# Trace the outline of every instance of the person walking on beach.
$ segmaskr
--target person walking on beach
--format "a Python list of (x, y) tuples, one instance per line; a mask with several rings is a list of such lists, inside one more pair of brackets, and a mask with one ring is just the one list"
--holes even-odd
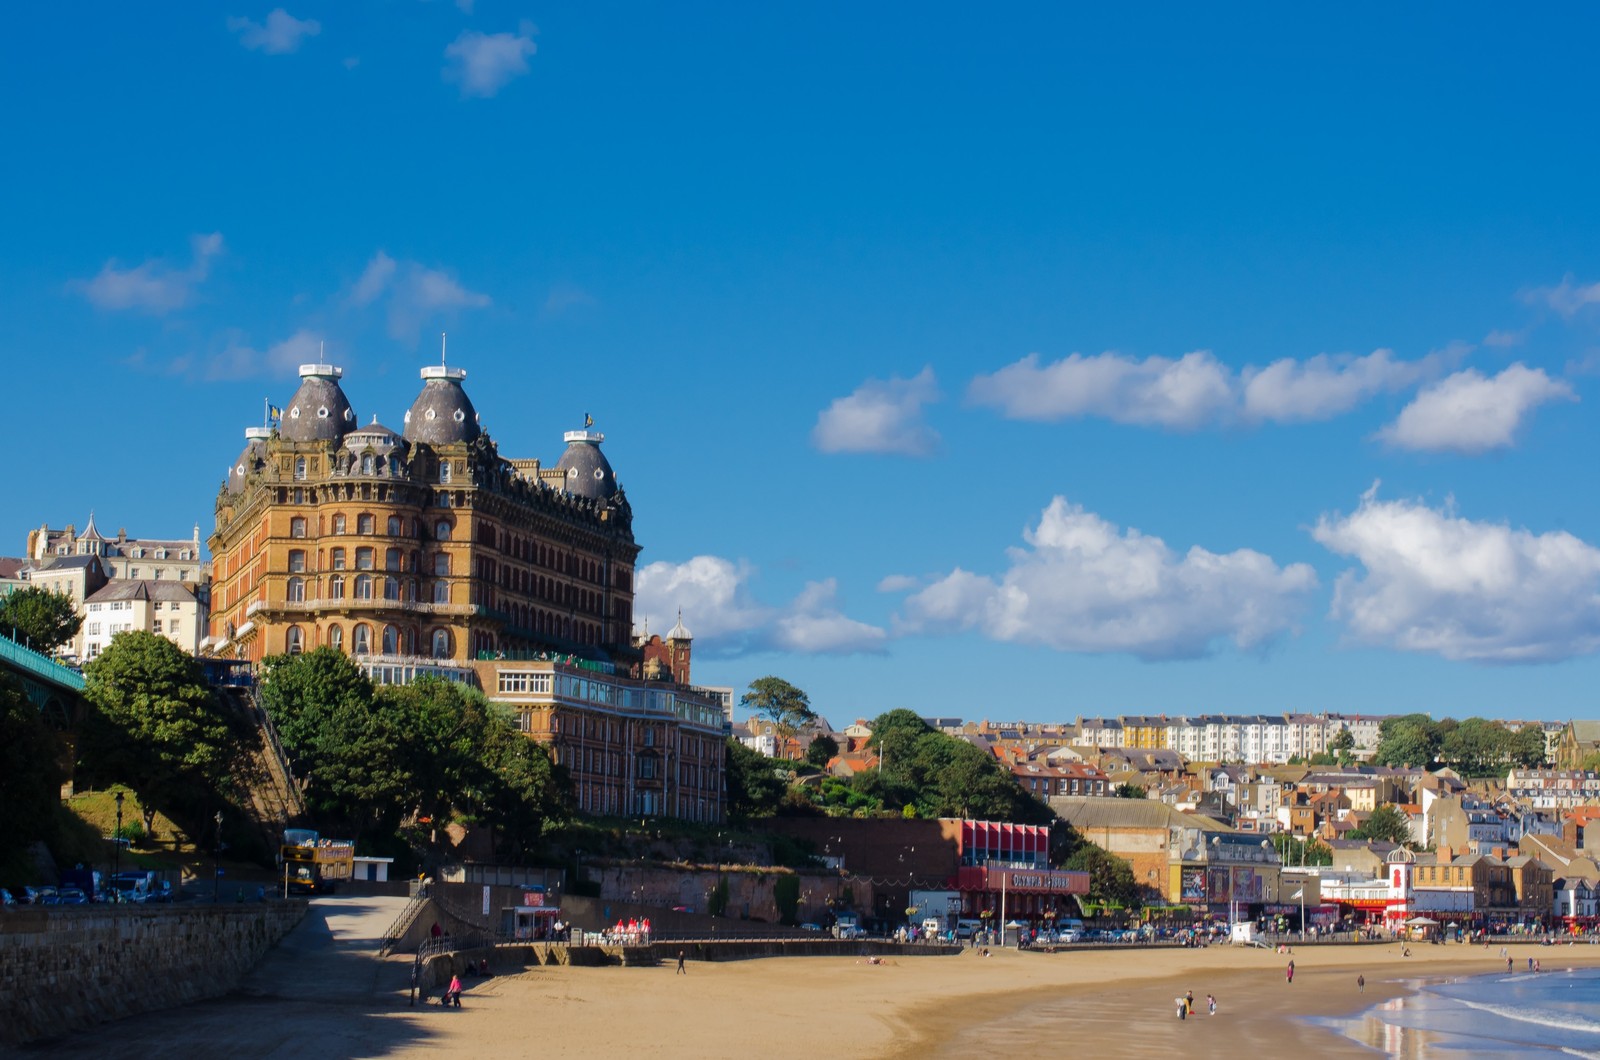
[(1193, 1014), (1194, 1000), (1194, 996), (1192, 990), (1186, 992), (1185, 996), (1186, 1014)]
[(1364, 978), (1364, 974), (1358, 974), (1358, 993), (1364, 993), (1365, 982)]
[(1507, 969), (1508, 974), (1512, 974), (1514, 970), (1514, 964), (1513, 959), (1508, 956), (1506, 959)]
[(685, 952), (681, 947), (677, 953), (677, 961), (676, 974), (682, 975), (686, 974), (685, 959)]
[(1287, 983), (1292, 985), (1295, 967), (1293, 959), (1288, 962), (1286, 970), (1286, 979)]
[(1209, 1015), (1214, 1016), (1216, 1015), (1216, 1001), (1213, 995), (1209, 994), (1207, 996), (1207, 1003)]

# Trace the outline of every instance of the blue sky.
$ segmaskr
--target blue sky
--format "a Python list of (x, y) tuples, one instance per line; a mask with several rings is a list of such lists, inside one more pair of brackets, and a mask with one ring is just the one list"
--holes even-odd
[(1596, 500), (1600, 236), (1592, 7), (1294, 10), (1280, 5), (1079, 10), (1063, 6), (528, 4), (354, 1), (272, 7), (224, 4), (157, 13), (118, 5), (17, 10), (4, 46), (5, 211), (0, 221), (0, 349), (12, 375), (3, 440), (20, 477), (0, 515), (2, 550), (20, 553), (28, 527), (86, 520), (154, 537), (210, 530), (215, 492), (266, 398), (281, 404), (324, 342), (359, 416), (398, 426), (443, 332), (502, 454), (556, 459), (564, 432), (592, 414), (638, 514), (641, 615), (664, 631), (680, 606), (697, 642), (696, 681), (741, 686), (768, 672), (791, 679), (838, 725), (897, 706), (967, 718), (1068, 720), (1081, 713), (1330, 710), (1558, 718), (1600, 716), (1600, 501)]

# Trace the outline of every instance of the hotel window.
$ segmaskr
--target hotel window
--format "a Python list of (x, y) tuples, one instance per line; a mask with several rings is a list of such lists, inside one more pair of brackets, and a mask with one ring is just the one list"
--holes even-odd
[(305, 579), (297, 577), (292, 577), (288, 580), (287, 589), (287, 601), (292, 602), (305, 602)]
[(383, 589), (385, 600), (398, 601), (400, 598), (399, 583), (399, 579), (393, 578), (385, 578)]
[(306, 569), (306, 551), (297, 549), (288, 552), (289, 571), (296, 573), (303, 573)]
[(386, 523), (386, 531), (389, 536), (402, 536), (402, 521), (400, 517), (396, 516), (389, 516)]
[(355, 579), (354, 590), (354, 598), (360, 600), (372, 600), (373, 593), (372, 576), (361, 574)]
[(353, 653), (357, 655), (365, 655), (370, 653), (370, 628), (364, 624), (357, 624), (353, 630)]
[(402, 553), (400, 549), (396, 548), (390, 548), (386, 550), (385, 559), (385, 570), (396, 572), (402, 570)]
[(298, 481), (302, 481), (306, 479), (306, 461), (304, 457), (300, 457), (295, 459), (294, 472), (294, 478)]
[(437, 658), (448, 658), (451, 654), (451, 641), (449, 632), (445, 630), (436, 630), (432, 635), (432, 657)]
[(331, 565), (331, 569), (336, 570), (342, 570), (346, 569), (346, 552), (344, 548), (333, 548), (330, 553)]
[(450, 556), (445, 553), (438, 553), (433, 558), (433, 573), (437, 576), (448, 576), (450, 573)]
[(343, 599), (344, 595), (344, 576), (336, 575), (330, 578), (328, 591), (330, 599)]
[(356, 549), (355, 557), (357, 570), (372, 570), (374, 567), (374, 560), (375, 556), (374, 549), (370, 547), (361, 547)]
[(336, 650), (342, 650), (342, 628), (337, 625), (331, 625), (328, 631), (328, 642), (329, 646)]
[(398, 654), (398, 630), (393, 625), (386, 625), (383, 630), (382, 641), (382, 652), (386, 655), (393, 655)]
[(305, 518), (301, 517), (295, 517), (291, 519), (290, 534), (291, 538), (302, 538), (306, 537), (307, 523)]
[(375, 519), (373, 515), (369, 514), (360, 514), (357, 519), (357, 532), (362, 535), (373, 535), (375, 528)]
[(136, 579), (140, 577), (140, 569), (135, 567), (129, 567), (129, 579)]
[(333, 516), (333, 533), (337, 535), (342, 535), (346, 533), (346, 517), (341, 514)]
[(435, 539), (442, 541), (446, 541), (450, 540), (452, 531), (452, 525), (450, 521), (446, 520), (439, 520), (435, 526)]
[(300, 628), (296, 626), (290, 626), (287, 632), (287, 649), (289, 654), (299, 654), (303, 650), (302, 635)]
[(361, 461), (361, 473), (364, 475), (370, 475), (374, 474), (374, 460), (372, 454), (363, 454)]
[(439, 468), (439, 483), (447, 483), (451, 482), (451, 464), (447, 461), (441, 461)]
[(437, 604), (446, 604), (450, 603), (450, 587), (448, 583), (443, 581), (436, 581), (433, 586), (433, 602)]

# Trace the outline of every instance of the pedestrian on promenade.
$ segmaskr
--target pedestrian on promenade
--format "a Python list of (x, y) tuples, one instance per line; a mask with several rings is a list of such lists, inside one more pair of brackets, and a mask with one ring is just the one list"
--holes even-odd
[(677, 961), (676, 974), (686, 974), (685, 959), (685, 952), (681, 947), (677, 953)]
[(1294, 976), (1295, 967), (1293, 959), (1288, 962), (1286, 970), (1286, 981), (1288, 984), (1292, 984)]

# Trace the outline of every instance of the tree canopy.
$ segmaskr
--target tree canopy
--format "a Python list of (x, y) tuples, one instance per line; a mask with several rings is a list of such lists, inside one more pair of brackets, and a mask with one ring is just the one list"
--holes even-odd
[(898, 709), (883, 714), (871, 723), (873, 734), (868, 744), (879, 750), (881, 766), (878, 777), (868, 781), (868, 771), (853, 778), (882, 801), (885, 810), (895, 811), (911, 805), (919, 817), (961, 817), (1029, 823), (1047, 823), (1055, 817), (1050, 809), (1023, 790), (987, 751), (931, 728), (910, 710)]
[(1128, 861), (1086, 840), (1066, 860), (1062, 867), (1069, 870), (1086, 871), (1090, 874), (1089, 900), (1130, 908), (1142, 905), (1143, 892)]
[(38, 710), (27, 698), (20, 684), (6, 674), (0, 674), (0, 805), (5, 808), (6, 826), (0, 829), (0, 863), (22, 851), (33, 841), (46, 839), (52, 832), (53, 815), (60, 800), (60, 789), (66, 775), (61, 762), (63, 747), (58, 736), (41, 718)]
[(1377, 808), (1364, 823), (1351, 832), (1351, 838), (1384, 841), (1405, 845), (1411, 844), (1413, 840), (1409, 819), (1405, 813), (1393, 805), (1385, 805)]
[(742, 821), (775, 814), (783, 800), (788, 785), (785, 764), (759, 753), (730, 737), (726, 742), (725, 776), (727, 811), (730, 818)]
[(741, 698), (741, 704), (745, 709), (770, 721), (779, 740), (779, 753), (783, 755), (785, 747), (799, 729), (813, 722), (816, 716), (812, 710), (806, 693), (783, 679), (768, 675), (752, 681), (747, 692)]
[(106, 651), (87, 665), (85, 697), (90, 706), (79, 756), (88, 773), (126, 782), (139, 791), (149, 818), (157, 808), (192, 830), (220, 804), (231, 802), (231, 770), (243, 743), (242, 722), (225, 709), (204, 679), (197, 663), (167, 638), (140, 630), (118, 633)]
[(51, 654), (58, 648), (72, 641), (83, 624), (70, 597), (43, 587), (30, 585), (17, 588), (0, 598), (0, 634), (43, 654)]
[(1527, 725), (1513, 732), (1498, 722), (1474, 717), (1459, 721), (1447, 717), (1437, 722), (1423, 714), (1412, 714), (1386, 720), (1380, 727), (1380, 739), (1374, 758), (1380, 764), (1425, 767), (1448, 765), (1464, 776), (1477, 777), (1497, 775), (1514, 766), (1535, 767), (1545, 762), (1545, 742), (1542, 728)]

